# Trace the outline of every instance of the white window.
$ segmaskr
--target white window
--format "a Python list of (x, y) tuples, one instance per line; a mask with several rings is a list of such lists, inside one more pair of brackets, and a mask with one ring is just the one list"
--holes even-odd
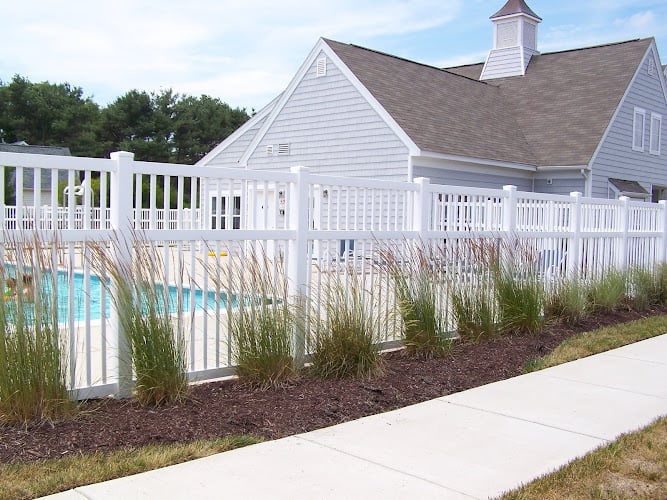
[(327, 61), (326, 57), (322, 57), (317, 60), (316, 71), (316, 76), (319, 77), (326, 76), (327, 62)]
[(662, 115), (655, 113), (651, 113), (650, 131), (649, 148), (649, 152), (652, 154), (659, 155), (661, 147), (661, 129)]
[(644, 140), (645, 118), (646, 113), (645, 110), (637, 107), (634, 108), (633, 131), (633, 140), (632, 149), (636, 151), (644, 151)]
[(240, 229), (241, 225), (241, 196), (235, 196), (231, 197), (225, 196), (214, 196), (211, 200), (211, 229)]

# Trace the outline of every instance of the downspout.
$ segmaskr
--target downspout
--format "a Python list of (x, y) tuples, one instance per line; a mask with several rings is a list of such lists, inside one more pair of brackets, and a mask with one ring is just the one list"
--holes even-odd
[(585, 184), (584, 185), (584, 197), (592, 197), (592, 180), (590, 167), (589, 169), (582, 168), (580, 171), (581, 174), (584, 179)]

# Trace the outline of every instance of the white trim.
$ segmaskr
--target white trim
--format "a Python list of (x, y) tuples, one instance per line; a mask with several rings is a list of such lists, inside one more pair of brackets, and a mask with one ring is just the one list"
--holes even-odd
[[(646, 118), (646, 110), (642, 108), (636, 106), (633, 108), (632, 133), (632, 150), (634, 151), (643, 152), (645, 149), (645, 140)], [(640, 126), (641, 128), (640, 143), (637, 139)], [(641, 124), (638, 118), (638, 117), (641, 117)]]
[(537, 172), (543, 172), (541, 171), (548, 172), (560, 171), (577, 170), (590, 170), (590, 165), (550, 165), (546, 166), (537, 166)]
[[(647, 49), (638, 66), (620, 101), (609, 122), (606, 129), (601, 138), (591, 158), (589, 165), (591, 169), (595, 162), (600, 151), (616, 120), (616, 119), (622, 108), (630, 91), (642, 69), (644, 60), (651, 50), (654, 49), (653, 53), (655, 56), (656, 50), (655, 40), (653, 40)], [(667, 105), (667, 86), (665, 86), (665, 79), (661, 78), (663, 90), (663, 96)]]
[[(655, 155), (660, 155), (661, 151), (661, 133), (662, 115), (657, 113), (651, 112), (650, 116), (649, 137), (649, 153)], [(658, 124), (657, 129), (657, 148), (653, 141), (654, 134), (654, 124), (656, 120)]]
[(420, 158), (433, 159), (439, 159), (464, 162), (491, 166), (496, 167), (500, 167), (519, 170), (535, 172), (537, 168), (535, 165), (494, 160), (456, 155), (437, 153), (425, 151), (418, 155), (414, 155), (416, 159)]
[(280, 96), (277, 96), (265, 106), (219, 144), (195, 164), (197, 166), (204, 166), (206, 165), (228, 147), (232, 145), (239, 137), (243, 135), (265, 117), (273, 108), (273, 107)]

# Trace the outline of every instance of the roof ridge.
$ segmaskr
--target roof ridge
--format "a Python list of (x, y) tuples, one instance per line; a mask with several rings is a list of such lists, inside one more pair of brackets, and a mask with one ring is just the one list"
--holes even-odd
[(417, 61), (385, 52), (354, 44), (342, 42), (330, 39), (322, 38), (326, 42), (331, 42), (352, 47), (374, 53), (401, 61), (410, 63), (430, 69), (431, 69), (468, 80), (474, 82), (489, 85), (487, 82), (482, 81), (452, 72), (447, 70), (447, 68), (442, 68)]

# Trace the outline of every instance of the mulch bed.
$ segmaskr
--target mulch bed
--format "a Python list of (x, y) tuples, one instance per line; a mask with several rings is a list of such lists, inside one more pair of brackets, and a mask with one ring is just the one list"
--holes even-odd
[(550, 326), (539, 335), (503, 337), (475, 344), (460, 342), (445, 358), (425, 360), (397, 351), (385, 354), (385, 376), (368, 381), (348, 380), (320, 380), (305, 376), (287, 387), (260, 391), (251, 389), (234, 380), (219, 381), (194, 386), (187, 402), (154, 408), (141, 406), (132, 400), (105, 399), (84, 402), (75, 419), (19, 426), (0, 427), (0, 463), (25, 462), (85, 453), (100, 452), (155, 443), (175, 443), (233, 435), (248, 434), (267, 439), (274, 439), (308, 431), (399, 408), (518, 375), (527, 361), (545, 355), (570, 336), (602, 326), (667, 312), (665, 307), (642, 313), (622, 311), (590, 319), (576, 327)]

